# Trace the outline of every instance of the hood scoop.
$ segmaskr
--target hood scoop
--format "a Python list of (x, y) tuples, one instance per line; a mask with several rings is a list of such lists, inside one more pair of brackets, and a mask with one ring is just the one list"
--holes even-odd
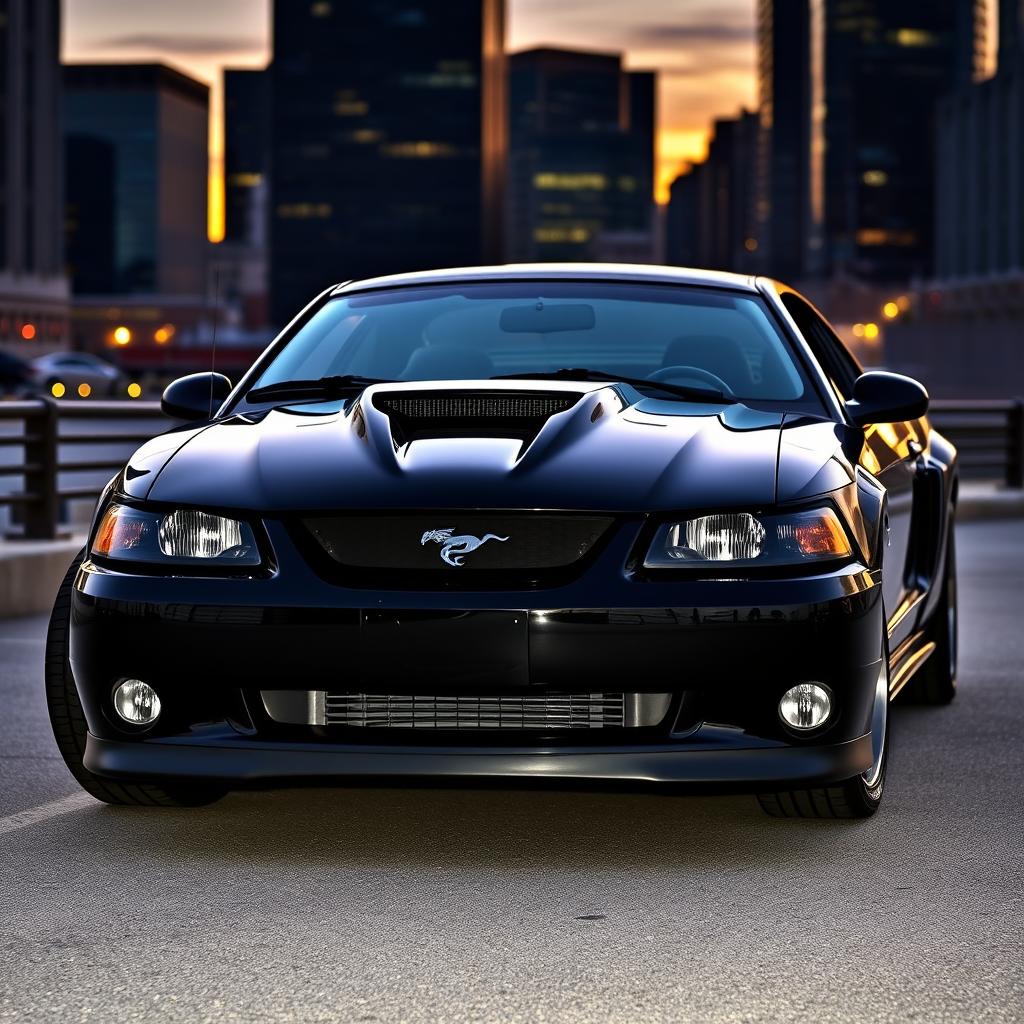
[(401, 446), (420, 439), (453, 437), (494, 437), (519, 439), (527, 444), (533, 440), (550, 417), (569, 410), (581, 399), (582, 393), (566, 392), (479, 390), (465, 391), (441, 390), (433, 391), (389, 392), (372, 397), (373, 407), (388, 417), (394, 444)]

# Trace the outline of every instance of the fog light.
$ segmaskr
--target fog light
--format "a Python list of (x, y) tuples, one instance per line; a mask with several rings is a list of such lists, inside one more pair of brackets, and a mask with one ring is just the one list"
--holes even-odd
[(148, 725), (156, 720), (161, 710), (161, 703), (155, 690), (143, 681), (136, 679), (124, 679), (116, 688), (113, 695), (114, 707), (118, 715), (125, 721), (134, 725)]
[(793, 687), (784, 694), (779, 703), (779, 713), (785, 723), (795, 730), (809, 730), (817, 728), (826, 722), (831, 713), (831, 701), (827, 690), (821, 686), (813, 683), (804, 683)]

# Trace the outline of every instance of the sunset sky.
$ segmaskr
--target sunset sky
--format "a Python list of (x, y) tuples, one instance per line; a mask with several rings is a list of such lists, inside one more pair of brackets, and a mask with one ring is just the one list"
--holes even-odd
[[(656, 68), (660, 73), (659, 186), (661, 193), (686, 161), (702, 157), (712, 117), (736, 114), (740, 106), (755, 103), (754, 0), (569, 0), (509, 0), (509, 45), (512, 50), (543, 44), (622, 51), (630, 68)], [(215, 86), (211, 132), (211, 238), (219, 238), (222, 216), (220, 165), (222, 145), (218, 72), (225, 66), (264, 66), (269, 58), (269, 0), (133, 0), (64, 0), (63, 56), (69, 61), (165, 61)]]

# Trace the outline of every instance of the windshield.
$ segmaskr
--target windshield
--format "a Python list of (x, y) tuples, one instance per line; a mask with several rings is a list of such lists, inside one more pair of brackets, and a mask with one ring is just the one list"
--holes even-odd
[(327, 302), (301, 327), (252, 386), (260, 388), (288, 381), (347, 375), (398, 381), (475, 380), (519, 374), (549, 373), (565, 368), (587, 368), (630, 377), (717, 390), (753, 405), (818, 406), (801, 369), (758, 295), (707, 288), (545, 280), (532, 282), (441, 285), (343, 294)]

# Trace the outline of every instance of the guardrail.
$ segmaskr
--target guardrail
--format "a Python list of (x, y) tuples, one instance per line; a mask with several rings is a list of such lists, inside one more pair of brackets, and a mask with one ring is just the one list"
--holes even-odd
[(929, 417), (934, 426), (957, 447), (961, 471), (964, 476), (975, 478), (1001, 479), (1007, 487), (1024, 488), (1024, 398), (1003, 401), (991, 400), (960, 401), (956, 400), (933, 400), (930, 406)]
[[(122, 466), (135, 448), (170, 425), (157, 402), (126, 401), (57, 401), (45, 399), (0, 402), (0, 479), (21, 478), (21, 489), (0, 491), (0, 508), (14, 508), (21, 536), (33, 539), (56, 538), (69, 502), (95, 500), (105, 483)], [(937, 429), (958, 447), (961, 471), (968, 477), (998, 479), (1011, 487), (1024, 487), (1024, 399), (1004, 401), (932, 401), (930, 416)], [(21, 458), (10, 458), (7, 454), (21, 448)], [(21, 422), (20, 432), (5, 427)]]
[[(66, 502), (96, 499), (108, 479), (118, 471), (135, 448), (170, 425), (157, 402), (123, 401), (60, 402), (44, 398), (28, 400), (0, 402), (0, 479), (21, 478), (21, 489), (0, 491), (0, 507), (12, 508), (20, 525), (19, 536), (29, 539), (51, 539), (57, 536)], [(21, 457), (12, 459), (6, 454), (21, 448)]]

